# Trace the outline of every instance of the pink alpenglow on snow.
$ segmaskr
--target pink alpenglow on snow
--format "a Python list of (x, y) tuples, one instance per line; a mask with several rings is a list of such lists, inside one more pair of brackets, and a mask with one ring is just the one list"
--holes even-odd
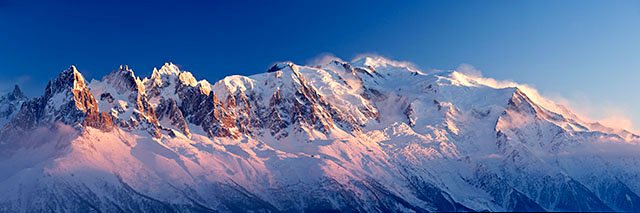
[(302, 66), (291, 62), (277, 63), (263, 73), (249, 76), (232, 75), (212, 84), (170, 62), (153, 70), (151, 76), (138, 76), (131, 67), (124, 65), (102, 78), (89, 81), (73, 66), (52, 79), (41, 96), (27, 98), (18, 87), (0, 98), (0, 212), (43, 211), (163, 212), (330, 211), (395, 212), (468, 211), (640, 211), (640, 157), (640, 137), (627, 129), (631, 126), (624, 117), (596, 122), (573, 112), (571, 106), (564, 106), (542, 95), (531, 86), (485, 77), (468, 64), (452, 71), (423, 71), (410, 64), (368, 54), (350, 62), (328, 55)]

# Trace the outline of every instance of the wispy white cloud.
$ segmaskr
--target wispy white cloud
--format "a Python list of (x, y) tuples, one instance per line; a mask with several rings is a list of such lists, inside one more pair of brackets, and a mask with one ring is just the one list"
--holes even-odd
[[(44, 145), (54, 145), (58, 147), (64, 146), (68, 144), (74, 138), (80, 134), (79, 130), (71, 126), (64, 124), (60, 122), (57, 122), (52, 125), (39, 127), (34, 129), (25, 135), (21, 134), (11, 135), (4, 138), (0, 138), (0, 143), (8, 144), (9, 146), (16, 147), (38, 147)], [(2, 153), (0, 149), (0, 154)]]
[(569, 99), (561, 95), (542, 95), (534, 86), (515, 82), (510, 80), (497, 80), (492, 78), (484, 77), (480, 70), (468, 64), (462, 64), (455, 70), (466, 75), (483, 84), (496, 88), (517, 87), (526, 94), (532, 100), (549, 110), (557, 112), (564, 112), (568, 109), (582, 120), (589, 122), (598, 122), (608, 127), (618, 129), (622, 129), (635, 132), (637, 127), (632, 120), (629, 111), (619, 106), (613, 105), (606, 105), (602, 103), (596, 103), (585, 97), (579, 100)]
[(466, 76), (471, 77), (476, 81), (480, 83), (491, 87), (498, 88), (516, 87), (526, 94), (531, 99), (535, 102), (550, 110), (557, 111), (563, 110), (553, 101), (540, 94), (540, 92), (533, 86), (516, 82), (511, 80), (497, 80), (493, 78), (484, 77), (481, 71), (473, 66), (468, 64), (463, 64), (457, 67), (456, 71), (466, 75)]
[(582, 96), (574, 97), (570, 100), (560, 96), (553, 97), (553, 100), (560, 104), (568, 107), (574, 113), (581, 117), (593, 122), (598, 122), (608, 127), (628, 130), (633, 132), (637, 132), (637, 127), (633, 121), (632, 117), (630, 115), (630, 109), (627, 108), (618, 104), (607, 103), (603, 103), (600, 101), (595, 101), (585, 95)]
[(344, 62), (343, 60), (334, 55), (330, 53), (322, 53), (317, 56), (312, 58), (308, 60), (307, 61), (305, 64), (311, 66), (322, 65), (327, 64), (334, 60)]
[(384, 60), (390, 64), (396, 66), (402, 66), (411, 68), (415, 69), (419, 69), (419, 67), (415, 64), (411, 62), (391, 59), (376, 53), (363, 53), (355, 56), (351, 61), (354, 62), (359, 60), (365, 57), (371, 57), (369, 58)]

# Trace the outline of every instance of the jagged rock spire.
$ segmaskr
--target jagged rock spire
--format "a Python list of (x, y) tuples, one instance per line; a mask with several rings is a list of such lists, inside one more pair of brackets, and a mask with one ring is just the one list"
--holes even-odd
[(120, 65), (119, 69), (114, 71), (108, 75), (103, 78), (103, 80), (110, 84), (114, 86), (119, 93), (123, 93), (127, 91), (133, 91), (141, 93), (144, 93), (145, 90), (142, 82), (139, 77), (137, 77), (132, 69), (130, 69), (128, 65)]
[(295, 65), (291, 62), (278, 62), (280, 63), (276, 63), (270, 67), (267, 71), (269, 73), (271, 72), (275, 72), (283, 69), (287, 67), (292, 67)]
[[(73, 126), (87, 126), (107, 130), (111, 129), (112, 125), (111, 117), (107, 114), (98, 112), (97, 102), (89, 90), (82, 74), (73, 65), (63, 71), (54, 79), (49, 82), (46, 88), (43, 96), (25, 102), (18, 113), (11, 122), (11, 125), (17, 127), (18, 130), (29, 130), (38, 126), (59, 122)], [(13, 93), (20, 94), (20, 90), (16, 88)]]
[(51, 95), (51, 94), (67, 90), (81, 90), (87, 88), (85, 79), (73, 64), (69, 68), (63, 71), (53, 80), (49, 81), (46, 90), (45, 95)]
[(16, 86), (15, 84), (14, 88), (11, 93), (9, 93), (8, 99), (11, 101), (22, 99), (26, 98), (26, 97), (22, 91), (17, 84)]

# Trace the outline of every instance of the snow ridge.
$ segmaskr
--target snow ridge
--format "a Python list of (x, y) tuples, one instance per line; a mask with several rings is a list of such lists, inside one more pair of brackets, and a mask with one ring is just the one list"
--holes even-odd
[(373, 212), (408, 211), (640, 211), (640, 159), (637, 155), (640, 137), (630, 132), (583, 121), (568, 109), (542, 99), (517, 85), (497, 86), (480, 77), (469, 76), (455, 70), (427, 73), (406, 62), (400, 62), (378, 56), (364, 56), (347, 63), (339, 58), (311, 66), (286, 62), (276, 63), (265, 72), (250, 76), (229, 76), (212, 84), (171, 63), (166, 63), (147, 77), (137, 76), (129, 66), (123, 65), (101, 79), (87, 82), (74, 65), (49, 82), (41, 97), (26, 98), (18, 87), (0, 98), (0, 185), (6, 193), (0, 194), (0, 211), (193, 211), (360, 211)]

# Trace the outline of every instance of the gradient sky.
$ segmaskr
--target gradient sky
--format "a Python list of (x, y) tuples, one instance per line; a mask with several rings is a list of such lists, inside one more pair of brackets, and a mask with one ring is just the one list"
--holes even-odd
[(41, 94), (47, 81), (72, 63), (89, 79), (98, 78), (123, 64), (128, 64), (140, 75), (149, 75), (153, 67), (171, 61), (192, 72), (198, 78), (205, 78), (212, 82), (231, 74), (247, 75), (263, 72), (275, 61), (289, 60), (303, 64), (324, 53), (330, 53), (347, 60), (361, 53), (375, 53), (395, 59), (413, 62), (422, 69), (453, 69), (462, 64), (470, 64), (481, 70), (484, 76), (534, 85), (545, 95), (558, 99), (566, 99), (577, 110), (594, 118), (628, 117), (640, 125), (640, 1), (425, 1), (257, 1), (207, 1), (203, 3), (190, 3), (182, 1), (68, 1), (0, 0), (0, 89), (5, 90), (18, 82), (32, 96)]

